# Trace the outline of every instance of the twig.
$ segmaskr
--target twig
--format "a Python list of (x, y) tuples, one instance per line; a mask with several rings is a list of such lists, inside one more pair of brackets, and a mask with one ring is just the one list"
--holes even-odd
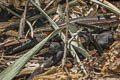
[(0, 42), (0, 47), (6, 44), (14, 41), (15, 39), (11, 40), (9, 40), (5, 42), (1, 43)]
[(23, 15), (20, 21), (19, 30), (18, 39), (22, 38), (23, 37), (25, 24), (26, 19), (26, 15), (28, 2), (27, 0), (25, 7), (23, 14)]
[(64, 66), (66, 61), (67, 50), (68, 40), (68, 32), (69, 20), (69, 5), (68, 0), (66, 0), (66, 11), (65, 9), (66, 17), (66, 32), (65, 36), (66, 34), (65, 43), (64, 50), (64, 54), (62, 62), (62, 66)]

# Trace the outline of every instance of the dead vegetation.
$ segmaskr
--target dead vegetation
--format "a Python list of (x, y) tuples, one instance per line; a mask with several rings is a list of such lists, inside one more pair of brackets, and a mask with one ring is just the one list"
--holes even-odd
[(120, 1), (116, 0), (59, 0), (0, 0), (0, 80), (59, 80), (115, 80), (119, 80), (120, 66), (120, 50), (119, 52), (120, 46), (120, 24), (119, 26), (120, 21), (119, 17), (120, 15), (119, 4), (120, 6)]

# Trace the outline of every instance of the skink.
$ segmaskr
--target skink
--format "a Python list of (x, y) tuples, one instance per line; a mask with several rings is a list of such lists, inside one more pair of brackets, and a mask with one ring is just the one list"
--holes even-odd
[[(104, 27), (108, 27), (115, 26), (119, 24), (120, 24), (120, 18), (119, 20), (116, 16), (112, 15), (104, 15), (106, 16), (102, 16), (90, 17), (82, 17), (70, 19), (70, 23), (74, 23), (83, 24), (92, 25), (102, 27), (103, 26)], [(41, 27), (34, 30), (35, 33), (43, 31), (49, 31), (53, 30), (50, 26), (48, 27)], [(56, 23), (59, 27), (64, 26), (67, 24), (64, 22), (59, 22), (61, 23)], [(83, 27), (85, 26), (83, 25), (82, 25)]]
[[(81, 23), (93, 24), (101, 22), (103, 23), (107, 22), (106, 23), (114, 20), (115, 22), (117, 20), (118, 21), (117, 17), (113, 15), (104, 15), (106, 16), (102, 16), (90, 17), (82, 17), (70, 19), (70, 23), (80, 22)], [(67, 24), (65, 22), (61, 22), (56, 24), (59, 26), (63, 26)]]

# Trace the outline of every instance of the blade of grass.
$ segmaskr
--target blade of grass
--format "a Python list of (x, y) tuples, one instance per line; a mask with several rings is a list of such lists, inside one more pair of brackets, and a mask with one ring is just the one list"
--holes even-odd
[(58, 5), (57, 12), (60, 17), (60, 19), (61, 17), (63, 21), (65, 17), (63, 13), (62, 6), (60, 5)]
[(23, 67), (27, 62), (27, 61), (31, 59), (31, 57), (37, 53), (44, 45), (45, 43), (59, 33), (61, 29), (58, 29), (54, 31), (47, 37), (39, 43), (29, 51), (20, 58), (17, 60), (11, 65), (6, 69), (0, 73), (0, 80), (12, 80), (16, 75), (17, 74), (18, 74)]
[(22, 17), (10, 9), (5, 6), (4, 4), (0, 4), (0, 7), (5, 10), (6, 10), (12, 14), (18, 17), (19, 18), (20, 18)]
[(106, 0), (98, 0), (105, 4), (111, 7), (115, 10), (120, 12), (120, 8), (119, 10), (117, 7)]
[[(86, 56), (89, 60), (90, 56), (86, 50), (80, 46), (75, 45), (75, 43), (71, 43), (73, 47), (74, 46), (85, 58)], [(84, 53), (84, 54), (83, 55), (83, 53)]]
[[(39, 8), (38, 4), (37, 6), (33, 0), (30, 0), (30, 1), (41, 13), (45, 15), (45, 16), (51, 24), (54, 29), (59, 29), (58, 25), (45, 13), (41, 8), (40, 6)], [(61, 35), (62, 40), (65, 42), (65, 36), (62, 32), (58, 35)]]
[(69, 49), (73, 57), (76, 58), (77, 62), (79, 65), (79, 66), (85, 75), (87, 75), (87, 71), (86, 71), (84, 66), (80, 60), (77, 54), (72, 45), (71, 44)]
[(100, 5), (108, 9), (117, 15), (119, 15), (120, 17), (120, 12), (109, 6), (105, 4), (104, 4), (101, 2), (97, 0), (91, 0), (91, 1)]

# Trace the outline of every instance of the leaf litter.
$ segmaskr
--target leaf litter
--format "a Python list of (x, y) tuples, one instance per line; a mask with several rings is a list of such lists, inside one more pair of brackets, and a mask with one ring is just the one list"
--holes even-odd
[[(0, 59), (0, 79), (3, 80), (7, 79), (7, 78), (15, 80), (52, 80), (61, 79), (68, 80), (70, 79), (77, 80), (81, 79), (86, 80), (92, 79), (90, 80), (119, 80), (120, 66), (119, 52), (120, 47), (119, 23), (119, 17), (120, 13), (119, 11), (119, 7), (120, 1), (108, 0), (101, 1), (93, 0), (68, 0), (70, 5), (66, 4), (67, 0), (66, 1), (62, 0), (42, 0), (35, 2), (32, 0), (28, 1), (28, 4), (26, 5), (26, 1), (18, 0), (9, 0), (3, 1), (1, 0), (0, 3), (0, 31), (0, 54), (1, 52)], [(21, 21), (24, 22), (24, 32), (22, 32), (21, 36), (25, 36), (27, 34), (26, 38), (18, 39), (19, 31), (19, 24)], [(29, 50), (33, 50), (34, 46), (40, 43), (42, 47), (41, 50), (36, 49), (35, 53)], [(26, 21), (22, 21), (21, 16), (24, 14)], [(53, 30), (59, 29), (59, 28), (63, 30), (59, 32)], [(45, 44), (39, 42), (47, 40)], [(65, 59), (63, 59), (63, 54), (66, 54)], [(26, 15), (24, 12), (27, 5)], [(69, 10), (65, 8), (67, 7), (69, 6)], [(64, 47), (66, 42), (67, 42), (66, 47)], [(66, 9), (69, 12), (66, 13)], [(31, 29), (31, 32), (27, 31)], [(52, 35), (56, 35), (54, 38)], [(38, 54), (35, 54), (37, 50)], [(19, 63), (19, 65), (13, 66)], [(57, 32), (59, 35), (56, 36)], [(29, 20), (29, 25), (27, 22)], [(68, 33), (66, 35), (67, 29)], [(31, 54), (33, 56), (28, 56)], [(67, 39), (65, 43), (66, 37)], [(65, 50), (66, 48), (66, 52), (64, 52)], [(68, 26), (69, 28), (65, 27)], [(66, 20), (67, 17), (67, 22)], [(64, 61), (64, 66), (63, 64)]]

